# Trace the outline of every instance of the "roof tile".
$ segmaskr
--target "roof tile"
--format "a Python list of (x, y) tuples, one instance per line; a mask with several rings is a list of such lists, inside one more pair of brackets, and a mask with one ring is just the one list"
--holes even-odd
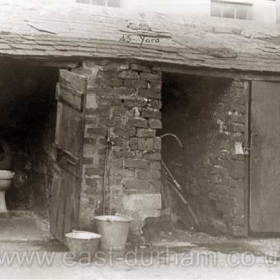
[[(175, 17), (152, 13), (147, 13), (144, 20), (142, 14), (113, 9), (95, 9), (94, 14), (80, 13), (72, 10), (59, 12), (45, 10), (39, 17), (36, 8), (32, 10), (10, 4), (0, 10), (0, 56), (12, 56), (80, 57), (86, 58), (105, 57), (132, 58), (154, 62), (159, 62), (193, 66), (200, 66), (217, 68), (261, 71), (280, 71), (280, 47), (279, 32), (275, 29), (268, 30), (263, 27), (256, 28), (253, 23), (244, 25), (228, 20), (223, 22), (212, 19), (190, 19), (182, 17)], [(141, 24), (149, 26), (149, 31), (140, 28)]]
[(11, 48), (6, 42), (5, 44), (3, 40), (1, 43), (0, 41), (0, 50), (2, 50), (11, 49)]

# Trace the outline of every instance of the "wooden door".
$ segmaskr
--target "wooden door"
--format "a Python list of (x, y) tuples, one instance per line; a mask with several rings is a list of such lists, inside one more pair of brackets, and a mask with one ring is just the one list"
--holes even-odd
[(54, 147), (54, 153), (55, 159), (52, 189), (51, 212), (50, 225), (53, 236), (59, 240), (64, 241), (64, 234), (78, 228), (80, 190), (81, 180), (81, 169), (82, 145), (84, 126), (84, 119), (83, 115), (84, 107), (84, 97), (86, 93), (87, 81), (85, 77), (76, 74), (65, 70), (61, 70), (56, 94), (57, 102), (57, 110), (56, 131)]
[(280, 233), (280, 83), (257, 81), (253, 81), (252, 86), (251, 117), (251, 145), (250, 168), (250, 208), (249, 218), (250, 228), (252, 232), (261, 233)]

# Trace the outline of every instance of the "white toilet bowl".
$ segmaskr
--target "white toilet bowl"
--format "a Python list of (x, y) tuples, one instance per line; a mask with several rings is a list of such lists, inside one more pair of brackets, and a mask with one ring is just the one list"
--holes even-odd
[(8, 212), (6, 205), (5, 194), (6, 191), (8, 190), (12, 183), (12, 181), (15, 175), (15, 173), (11, 171), (7, 170), (0, 170), (0, 212)]

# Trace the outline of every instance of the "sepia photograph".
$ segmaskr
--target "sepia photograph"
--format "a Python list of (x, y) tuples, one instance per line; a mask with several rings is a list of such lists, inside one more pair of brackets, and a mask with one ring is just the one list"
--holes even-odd
[(0, 0), (0, 279), (159, 280), (280, 280), (280, 0)]

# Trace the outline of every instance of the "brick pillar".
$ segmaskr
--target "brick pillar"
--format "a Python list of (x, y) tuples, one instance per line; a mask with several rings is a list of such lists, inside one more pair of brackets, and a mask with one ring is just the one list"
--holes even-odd
[[(109, 213), (110, 200), (112, 214), (118, 213), (131, 215), (134, 219), (131, 230), (135, 235), (139, 235), (145, 218), (158, 216), (161, 205), (160, 187), (161, 183), (161, 138), (156, 136), (157, 129), (161, 129), (161, 73), (152, 71), (149, 67), (138, 64), (133, 64), (105, 60), (101, 61), (89, 61), (84, 63), (84, 68), (80, 71), (89, 77), (88, 90), (86, 100), (84, 147), (84, 158), (80, 213), (81, 228), (90, 228), (94, 215), (102, 213), (103, 204), (102, 189), (106, 188), (106, 212)], [(103, 179), (105, 171), (107, 175), (105, 181)], [(109, 137), (110, 144), (105, 140)]]
[[(222, 218), (222, 222), (227, 225), (227, 230), (223, 232), (236, 236), (245, 236), (247, 233), (246, 218), (246, 205), (247, 201), (246, 192), (247, 187), (246, 160), (244, 153), (242, 151), (242, 145), (247, 143), (246, 127), (248, 108), (247, 100), (249, 92), (249, 82), (236, 80), (231, 83), (228, 90), (220, 97), (219, 103), (223, 105), (223, 109), (216, 113), (219, 132), (218, 138), (223, 140), (216, 141), (216, 153), (213, 155), (211, 177), (209, 177), (209, 182), (210, 190), (209, 197), (216, 210)], [(218, 221), (216, 230), (220, 230)], [(214, 220), (214, 226), (217, 224)]]
[(248, 201), (247, 196), (247, 181), (248, 171), (246, 165), (246, 157), (244, 153), (240, 153), (238, 149), (242, 144), (247, 145), (248, 139), (247, 140), (248, 134), (246, 131), (248, 118), (248, 103), (247, 103), (249, 92), (249, 82), (237, 80), (232, 83), (230, 91), (230, 100), (229, 98), (230, 111), (228, 111), (228, 117), (225, 124), (227, 128), (230, 144), (231, 142), (231, 166), (227, 167), (229, 178), (229, 189), (226, 195), (225, 203), (230, 206), (229, 212), (224, 214), (224, 218), (228, 221), (229, 229), (230, 233), (235, 236), (246, 236), (247, 232), (246, 217), (246, 209)]

